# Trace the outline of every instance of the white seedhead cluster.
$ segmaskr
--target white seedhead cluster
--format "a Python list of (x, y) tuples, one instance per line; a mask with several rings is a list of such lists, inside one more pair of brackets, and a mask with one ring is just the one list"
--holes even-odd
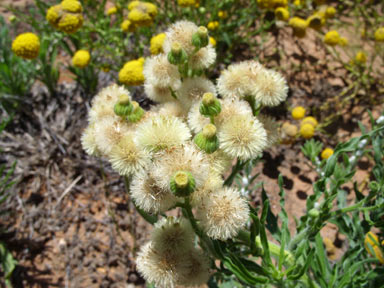
[[(210, 259), (203, 251), (195, 246), (196, 230), (213, 239), (225, 240), (235, 237), (241, 229), (245, 227), (249, 217), (248, 202), (237, 189), (224, 186), (224, 178), (235, 159), (245, 161), (258, 157), (265, 148), (277, 141), (277, 124), (270, 118), (258, 114), (263, 106), (275, 106), (286, 99), (288, 90), (285, 80), (279, 73), (265, 68), (256, 61), (246, 61), (232, 65), (222, 72), (216, 84), (204, 76), (204, 70), (214, 63), (216, 54), (208, 39), (207, 29), (183, 20), (171, 26), (167, 32), (162, 54), (146, 59), (144, 69), (145, 82), (144, 87), (146, 95), (157, 104), (148, 111), (144, 111), (125, 88), (113, 85), (102, 90), (94, 97), (89, 115), (89, 124), (82, 136), (82, 145), (88, 154), (107, 158), (116, 172), (130, 179), (130, 192), (136, 206), (148, 214), (161, 214), (177, 207), (189, 207), (193, 213), (187, 217), (194, 219), (164, 217), (156, 223), (150, 242), (141, 249), (137, 259), (138, 271), (149, 281), (155, 283), (156, 287), (193, 286), (206, 282), (209, 277)], [(195, 225), (190, 226), (191, 219)]]

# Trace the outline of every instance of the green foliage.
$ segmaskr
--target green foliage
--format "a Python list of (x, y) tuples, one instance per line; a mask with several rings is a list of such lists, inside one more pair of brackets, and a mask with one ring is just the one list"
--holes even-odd
[(34, 81), (35, 71), (33, 63), (24, 60), (14, 55), (11, 49), (12, 42), (8, 25), (5, 23), (4, 18), (0, 15), (0, 104), (9, 114), (18, 107), (20, 103), (26, 100), (25, 97)]

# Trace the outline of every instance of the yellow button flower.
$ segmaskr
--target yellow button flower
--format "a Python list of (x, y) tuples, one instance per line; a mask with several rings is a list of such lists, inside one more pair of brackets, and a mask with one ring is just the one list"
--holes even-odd
[(316, 128), (317, 124), (318, 126), (318, 121), (316, 120), (317, 119), (311, 116), (307, 116), (309, 117), (305, 117), (301, 122), (301, 125), (308, 124), (310, 124)]
[(12, 50), (16, 55), (25, 59), (33, 59), (37, 57), (39, 53), (40, 45), (40, 41), (38, 36), (32, 33), (25, 33), (18, 35), (14, 40), (12, 44)]
[(327, 159), (333, 155), (334, 154), (334, 150), (331, 148), (326, 148), (322, 151), (321, 156), (322, 159)]
[(303, 138), (308, 139), (313, 137), (314, 135), (315, 129), (313, 125), (306, 123), (308, 124), (301, 125), (300, 130), (300, 134)]
[(380, 27), (382, 28), (378, 28), (375, 32), (374, 35), (375, 41), (380, 42), (384, 42), (384, 27)]
[(298, 130), (297, 126), (294, 125), (288, 122), (286, 122), (282, 125), (282, 129), (281, 127), (283, 134), (284, 134), (290, 137), (295, 137), (297, 134)]
[(119, 74), (119, 81), (124, 84), (130, 86), (135, 86), (142, 85), (144, 82), (143, 68), (144, 64), (144, 58), (138, 58), (140, 59), (130, 61), (126, 63), (120, 71)]
[(289, 24), (293, 29), (295, 37), (296, 36), (300, 38), (301, 38), (305, 37), (306, 33), (307, 23), (307, 21), (301, 18), (297, 17), (294, 17), (289, 20)]
[(275, 13), (276, 20), (277, 19), (283, 21), (288, 21), (290, 16), (290, 14), (288, 10), (289, 9), (287, 9), (283, 7), (280, 7), (276, 8), (274, 13)]
[(133, 25), (131, 21), (127, 20), (124, 20), (121, 24), (120, 26), (123, 31), (126, 32), (133, 32), (135, 29), (135, 25)]
[(191, 7), (196, 5), (197, 3), (197, 1), (193, 0), (178, 0), (177, 2), (179, 6), (184, 7)]
[(357, 52), (355, 58), (355, 62), (359, 64), (365, 64), (367, 62), (367, 58), (366, 54), (362, 51), (358, 51), (360, 52)]
[(339, 43), (341, 46), (347, 46), (348, 44), (348, 39), (344, 37), (341, 37)]
[(81, 14), (83, 10), (82, 6), (80, 2), (76, 0), (63, 0), (60, 5), (55, 5), (51, 7), (47, 10), (46, 17), (47, 21), (54, 27), (59, 30), (65, 33), (75, 33), (79, 29), (80, 29), (83, 24), (83, 18), (82, 14)]
[(139, 6), (141, 2), (139, 1), (133, 1), (129, 3), (128, 6), (128, 10), (131, 11)]
[(109, 15), (109, 16), (117, 13), (117, 7), (115, 6), (112, 7), (107, 10), (107, 15)]
[(80, 68), (84, 68), (85, 67), (89, 64), (91, 57), (90, 53), (86, 50), (78, 50), (74, 55), (72, 59), (72, 62), (73, 66)]
[(165, 33), (161, 33), (151, 38), (150, 43), (150, 51), (152, 55), (156, 55), (161, 53), (163, 52), (163, 48), (162, 48), (166, 35)]
[(209, 37), (209, 41), (212, 46), (215, 47), (217, 45), (217, 41), (212, 37)]
[(332, 6), (330, 6), (326, 8), (325, 13), (325, 17), (328, 18), (334, 18), (334, 17), (336, 14), (336, 9)]
[(225, 19), (229, 16), (228, 15), (227, 11), (219, 11), (218, 13), (218, 17), (221, 19)]
[(207, 28), (210, 30), (216, 30), (219, 26), (219, 22), (217, 21), (212, 21), (208, 23)]
[(379, 242), (377, 235), (370, 231), (366, 234), (364, 244), (366, 250), (371, 256), (376, 257), (383, 265), (384, 263), (384, 258)]
[(302, 119), (303, 118), (304, 118), (306, 111), (304, 107), (300, 106), (293, 108), (291, 115), (292, 114), (293, 119), (298, 120)]
[(325, 24), (325, 20), (324, 16), (320, 13), (314, 13), (314, 14), (307, 18), (307, 25), (313, 29), (318, 30), (320, 30), (323, 25)]
[(83, 11), (82, 6), (80, 2), (76, 0), (65, 0), (61, 2), (61, 6), (64, 11), (74, 13), (80, 13)]
[(323, 42), (328, 45), (332, 46), (336, 46), (340, 41), (340, 36), (338, 32), (334, 30), (330, 30), (332, 31), (327, 32), (324, 37)]
[(286, 7), (288, 6), (288, 0), (270, 0), (270, 6), (271, 8)]

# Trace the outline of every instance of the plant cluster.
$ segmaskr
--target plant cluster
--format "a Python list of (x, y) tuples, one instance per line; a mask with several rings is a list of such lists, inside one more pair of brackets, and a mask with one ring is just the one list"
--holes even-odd
[[(89, 123), (82, 136), (82, 145), (88, 154), (107, 158), (115, 170), (124, 177), (126, 186), (139, 213), (154, 226), (150, 241), (140, 249), (137, 259), (137, 268), (146, 280), (157, 287), (194, 286), (208, 282), (212, 285), (240, 285), (256, 287), (270, 284), (287, 287), (325, 287), (331, 282), (334, 287), (344, 287), (349, 284), (370, 285), (379, 279), (382, 270), (379, 266), (382, 248), (377, 236), (368, 233), (373, 226), (382, 228), (383, 206), (383, 167), (382, 163), (383, 127), (372, 122), (374, 129), (370, 132), (363, 131), (363, 136), (338, 145), (334, 151), (324, 150), (319, 161), (322, 144), (311, 140), (304, 145), (303, 150), (319, 173), (319, 177), (314, 187), (314, 194), (307, 199), (307, 213), (296, 222), (296, 234), (292, 236), (288, 228), (288, 218), (284, 206), (283, 177), (279, 178), (281, 211), (278, 217), (270, 210), (267, 191), (262, 190), (263, 207), (253, 207), (246, 199), (247, 192), (243, 193), (232, 183), (240, 173), (246, 173), (245, 178), (250, 178), (250, 168), (257, 162), (265, 148), (274, 144), (278, 139), (277, 126), (274, 121), (261, 113), (264, 107), (280, 105), (286, 99), (288, 90), (285, 80), (279, 73), (265, 68), (256, 61), (246, 61), (233, 64), (221, 73), (216, 85), (205, 77), (205, 70), (214, 64), (216, 53), (209, 41), (208, 29), (184, 20), (174, 24), (166, 31), (161, 53), (146, 60), (143, 65), (145, 95), (158, 104), (145, 111), (122, 86), (113, 85), (100, 91), (93, 100), (88, 119)], [(353, 178), (356, 159), (348, 159), (348, 153), (364, 147), (372, 142), (376, 165), (373, 171), (376, 180), (369, 184), (369, 195), (365, 196), (356, 188), (356, 203), (348, 206), (345, 200), (345, 191), (340, 187)], [(350, 248), (341, 261), (332, 266), (328, 261), (320, 231), (327, 222), (332, 222), (351, 239)], [(167, 211), (181, 209), (181, 217), (167, 216)], [(300, 110), (293, 113), (296, 118), (304, 117), (305, 111)], [(271, 234), (278, 245), (267, 239), (267, 229)], [(315, 124), (308, 120), (302, 126)], [(367, 250), (360, 247), (364, 240)], [(367, 222), (360, 226), (361, 217)], [(235, 158), (237, 163), (230, 169)], [(363, 151), (359, 156), (372, 151)], [(368, 252), (374, 258), (367, 258)]]

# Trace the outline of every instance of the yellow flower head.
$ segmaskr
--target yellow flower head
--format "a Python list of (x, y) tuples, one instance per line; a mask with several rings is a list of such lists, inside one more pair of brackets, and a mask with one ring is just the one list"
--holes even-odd
[(158, 13), (157, 8), (154, 4), (147, 2), (133, 1), (127, 6), (130, 11), (128, 15), (128, 20), (130, 20), (134, 25), (139, 26), (148, 26), (152, 24), (154, 19), (154, 18), (157, 14)]
[(107, 10), (107, 15), (109, 15), (109, 16), (117, 13), (117, 7), (115, 6), (112, 7)]
[(62, 12), (61, 11), (61, 5), (56, 5), (51, 7), (47, 10), (46, 19), (50, 24), (56, 28), (57, 28), (57, 24), (59, 19)]
[(276, 20), (277, 19), (283, 21), (288, 21), (290, 16), (289, 10), (287, 8), (283, 7), (279, 7), (277, 8), (276, 8), (274, 13), (275, 13)]
[(290, 137), (295, 137), (297, 134), (298, 130), (297, 126), (294, 125), (288, 122), (286, 122), (282, 125), (281, 129), (283, 133), (284, 134)]
[(379, 243), (379, 240), (376, 234), (370, 231), (366, 234), (364, 244), (366, 250), (370, 255), (376, 257), (383, 265), (384, 263), (384, 256)]
[(355, 58), (355, 62), (359, 64), (365, 64), (367, 62), (367, 58), (366, 54), (362, 51), (358, 51), (360, 52), (357, 52)]
[(90, 53), (86, 50), (78, 50), (74, 55), (72, 59), (72, 62), (73, 66), (80, 68), (84, 68), (85, 67), (89, 64), (91, 57)]
[(289, 20), (289, 24), (293, 29), (295, 37), (296, 36), (300, 38), (301, 38), (305, 37), (307, 25), (307, 21), (301, 18), (297, 17), (294, 17)]
[(381, 27), (377, 29), (374, 34), (375, 41), (380, 42), (384, 42), (384, 27)]
[(119, 75), (119, 81), (124, 84), (130, 86), (135, 86), (142, 85), (144, 82), (143, 68), (144, 64), (144, 58), (139, 58), (139, 59), (126, 62), (122, 69), (120, 70)]
[(325, 20), (324, 16), (320, 13), (314, 13), (314, 14), (307, 18), (307, 25), (313, 29), (317, 30), (321, 29), (321, 27), (325, 24)]
[(270, 8), (286, 7), (288, 6), (288, 0), (270, 0)]
[(133, 25), (131, 21), (127, 20), (124, 20), (121, 24), (120, 26), (123, 31), (126, 32), (133, 32), (135, 29), (136, 28), (135, 25)]
[(208, 23), (207, 28), (210, 30), (216, 30), (219, 26), (219, 22), (217, 21), (212, 21)]
[(334, 150), (331, 148), (326, 148), (322, 151), (321, 156), (322, 159), (327, 159), (333, 155), (334, 154)]
[(307, 116), (309, 117), (305, 117), (301, 122), (301, 126), (305, 124), (311, 124), (315, 129), (318, 124), (318, 121), (316, 120), (317, 119), (311, 116)]
[(327, 32), (324, 37), (323, 42), (328, 45), (332, 46), (336, 46), (340, 41), (340, 36), (338, 32), (334, 30), (330, 30), (332, 31)]
[(59, 30), (66, 33), (75, 33), (79, 29), (80, 29), (83, 23), (83, 18), (82, 14), (81, 14), (83, 10), (82, 6), (80, 2), (76, 0), (63, 0), (61, 4), (50, 7), (47, 11), (46, 18), (49, 23), (54, 27)]
[(221, 19), (225, 19), (228, 18), (228, 14), (227, 11), (219, 11), (218, 13), (218, 17)]
[(76, 0), (65, 0), (61, 2), (61, 6), (64, 11), (74, 13), (81, 13), (83, 10), (82, 6), (80, 2)]
[(348, 44), (348, 39), (344, 37), (341, 37), (339, 43), (341, 46), (347, 46)]
[(209, 37), (209, 41), (212, 46), (215, 47), (217, 45), (217, 41), (212, 37)]
[(197, 3), (198, 5), (198, 1), (192, 0), (178, 0), (177, 2), (179, 6), (184, 7), (191, 7), (196, 5)]
[(139, 1), (133, 1), (129, 3), (128, 6), (128, 10), (131, 11), (139, 6), (141, 2)]
[(300, 134), (303, 138), (308, 139), (313, 137), (315, 132), (315, 129), (313, 125), (306, 123), (308, 124), (301, 125), (300, 130)]
[(37, 57), (39, 53), (40, 45), (39, 37), (36, 35), (32, 33), (25, 33), (18, 35), (14, 40), (12, 44), (12, 50), (16, 55), (25, 59), (33, 59)]
[(162, 48), (166, 35), (165, 33), (161, 33), (151, 38), (150, 43), (150, 51), (152, 55), (156, 55), (161, 53), (163, 52), (163, 48)]
[(306, 111), (304, 107), (300, 106), (296, 107), (292, 110), (292, 115), (293, 119), (298, 120), (302, 119), (303, 117), (304, 119), (305, 113)]
[(325, 17), (328, 18), (334, 18), (334, 17), (336, 14), (336, 9), (332, 6), (330, 6), (326, 8), (325, 13)]

